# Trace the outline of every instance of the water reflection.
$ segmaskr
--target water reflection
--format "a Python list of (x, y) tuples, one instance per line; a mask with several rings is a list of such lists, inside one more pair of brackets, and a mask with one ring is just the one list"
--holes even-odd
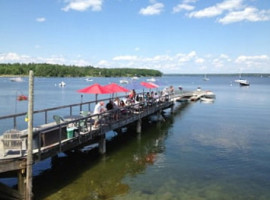
[[(129, 185), (122, 182), (123, 178), (127, 176), (136, 176), (139, 174), (143, 174), (146, 168), (154, 164), (158, 155), (163, 152), (165, 149), (164, 141), (167, 136), (168, 127), (171, 123), (169, 119), (166, 123), (160, 124), (154, 124), (154, 127), (142, 133), (139, 140), (135, 132), (128, 131), (127, 133), (121, 134), (111, 139), (107, 144), (107, 154), (103, 156), (100, 156), (95, 149), (89, 152), (78, 152), (68, 156), (64, 156), (52, 159), (51, 162), (51, 168), (41, 172), (34, 180), (34, 193), (36, 199), (106, 199), (110, 199), (116, 196), (125, 194), (130, 190)], [(146, 123), (143, 127), (147, 127)]]

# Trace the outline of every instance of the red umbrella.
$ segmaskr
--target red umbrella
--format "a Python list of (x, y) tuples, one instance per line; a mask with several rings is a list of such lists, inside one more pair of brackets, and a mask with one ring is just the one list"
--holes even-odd
[(149, 89), (154, 88), (160, 87), (159, 86), (153, 83), (149, 82), (141, 82), (141, 86), (142, 85), (147, 88), (151, 88)]
[(129, 90), (115, 83), (110, 83), (112, 84), (109, 84), (103, 87), (105, 88), (111, 92), (112, 93), (126, 92), (130, 91)]
[(82, 89), (78, 90), (77, 91), (77, 92), (82, 93), (97, 94), (104, 94), (111, 93), (110, 91), (103, 86), (99, 84), (96, 83), (92, 85)]
[(96, 94), (96, 102), (97, 100), (97, 95), (100, 94), (106, 94), (111, 93), (110, 91), (103, 86), (99, 84), (96, 83), (92, 85), (82, 89), (76, 91), (80, 93)]

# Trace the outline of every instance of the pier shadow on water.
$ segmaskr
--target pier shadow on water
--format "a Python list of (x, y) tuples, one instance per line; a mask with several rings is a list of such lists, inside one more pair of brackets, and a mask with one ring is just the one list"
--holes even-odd
[[(130, 190), (129, 185), (122, 182), (125, 177), (132, 177), (139, 174), (143, 174), (147, 167), (154, 164), (157, 154), (164, 152), (165, 148), (164, 142), (168, 134), (168, 130), (173, 121), (173, 116), (164, 114), (166, 119), (163, 123), (145, 120), (143, 126), (142, 134), (137, 134), (134, 128), (130, 127), (126, 133), (120, 133), (110, 139), (107, 143), (107, 151), (106, 155), (99, 155), (97, 147), (89, 151), (78, 151), (68, 155), (68, 156), (61, 154), (57, 157), (50, 159), (51, 166), (45, 170), (41, 171), (33, 180), (33, 192), (36, 199), (57, 199), (65, 200), (74, 199), (78, 200), (91, 199), (113, 199), (113, 197), (126, 194)], [(187, 106), (182, 106), (181, 111), (182, 109)], [(179, 114), (179, 110), (175, 111)]]

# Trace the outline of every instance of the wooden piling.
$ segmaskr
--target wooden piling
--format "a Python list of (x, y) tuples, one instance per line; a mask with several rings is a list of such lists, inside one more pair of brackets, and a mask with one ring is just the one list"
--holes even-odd
[(31, 69), (29, 72), (29, 95), (28, 101), (29, 99), (28, 106), (28, 141), (27, 157), (26, 176), (26, 184), (25, 199), (27, 200), (31, 200), (32, 198), (32, 169), (33, 159), (32, 152), (33, 128), (33, 93), (34, 83), (33, 72)]
[(101, 154), (105, 154), (106, 152), (106, 138), (104, 133), (103, 135), (101, 135), (99, 142), (99, 153)]
[(142, 120), (140, 119), (138, 119), (137, 124), (136, 131), (137, 133), (141, 133), (141, 130), (142, 126), (141, 128), (142, 124)]

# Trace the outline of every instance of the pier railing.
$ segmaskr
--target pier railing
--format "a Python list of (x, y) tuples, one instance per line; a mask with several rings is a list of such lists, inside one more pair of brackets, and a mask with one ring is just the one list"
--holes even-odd
[[(44, 113), (45, 119), (44, 123), (40, 122), (41, 124), (34, 126), (33, 131), (33, 155), (35, 156), (35, 160), (41, 160), (49, 156), (50, 153), (61, 152), (69, 150), (75, 147), (79, 147), (81, 143), (83, 146), (88, 141), (95, 142), (95, 139), (102, 135), (107, 131), (116, 129), (122, 127), (146, 116), (152, 114), (165, 108), (171, 106), (170, 97), (169, 95), (165, 97), (160, 97), (154, 101), (152, 100), (145, 100), (127, 105), (123, 108), (119, 108), (100, 113), (101, 114), (90, 114), (91, 105), (96, 103), (96, 101), (92, 101), (45, 109), (43, 110), (34, 111), (34, 114)], [(61, 109), (68, 109), (69, 110), (68, 115), (64, 116), (62, 115), (65, 121), (53, 122), (49, 122), (48, 117), (48, 113), (58, 111)], [(27, 129), (16, 130), (20, 132), (20, 138), (16, 138), (20, 142), (22, 147), (20, 154), (21, 157), (25, 156), (27, 144)], [(14, 127), (15, 131), (17, 118), (26, 115), (26, 112), (14, 115), (4, 116), (0, 118), (1, 119), (13, 118), (15, 122)], [(97, 118), (100, 119), (101, 126), (97, 128), (94, 128), (94, 122)], [(108, 102), (112, 98), (107, 98), (105, 99), (100, 99), (100, 101)], [(44, 153), (49, 148), (48, 154)], [(81, 110), (85, 114), (79, 114)], [(76, 107), (78, 111), (74, 111)], [(83, 108), (87, 106), (86, 110)]]

